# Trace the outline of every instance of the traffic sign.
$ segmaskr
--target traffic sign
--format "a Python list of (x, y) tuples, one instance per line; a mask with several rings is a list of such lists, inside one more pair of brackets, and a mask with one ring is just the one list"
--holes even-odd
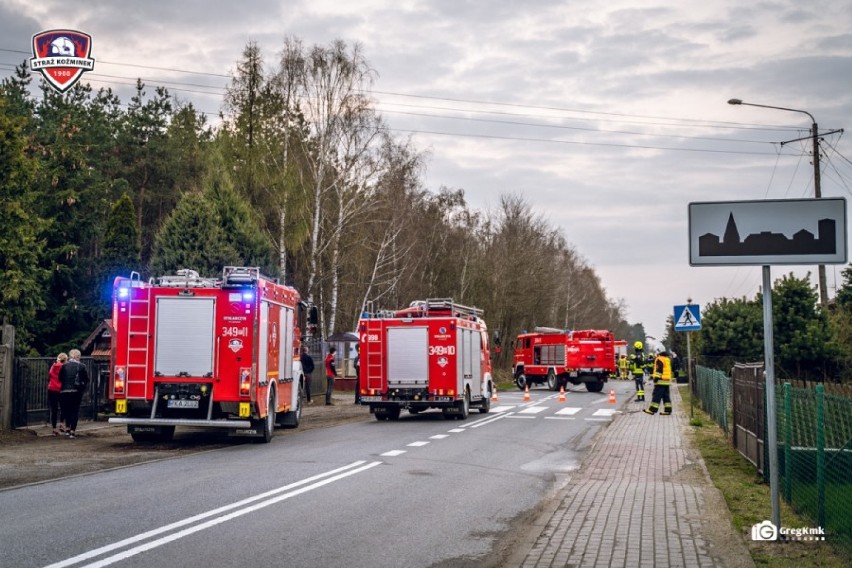
[(696, 331), (701, 329), (701, 325), (700, 306), (696, 304), (691, 304), (687, 305), (678, 305), (674, 306), (674, 331)]

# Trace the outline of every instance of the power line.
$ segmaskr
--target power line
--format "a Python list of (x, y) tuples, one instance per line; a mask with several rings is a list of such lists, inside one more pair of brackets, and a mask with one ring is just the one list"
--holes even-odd
[[(666, 116), (640, 115), (624, 113), (601, 111), (594, 111), (561, 107), (502, 102), (415, 94), (373, 90), (367, 93), (382, 95), (480, 105), (488, 105), (500, 107), (529, 109), (573, 113), (584, 115), (607, 116), (631, 119), (662, 120), (667, 122), (661, 124), (642, 122), (637, 124), (644, 124), (674, 126), (681, 126), (671, 122), (681, 122), (697, 126), (712, 128), (731, 128), (735, 129), (754, 128), (765, 130), (794, 131), (802, 131), (802, 128), (764, 125), (757, 125), (742, 123), (704, 120)], [(233, 75), (197, 71), (185, 69), (134, 64), (99, 59), (98, 62), (113, 65), (171, 72), (217, 77), (221, 78), (232, 79)], [(17, 53), (27, 55), (32, 55), (26, 51), (4, 48), (0, 48), (0, 52)], [(499, 114), (499, 111), (470, 110), (472, 112)], [(172, 84), (187, 86), (200, 86), (190, 83), (172, 82)], [(579, 120), (592, 120), (592, 118), (585, 118), (575, 117)], [(383, 104), (401, 104), (387, 101)], [(203, 88), (227, 88), (209, 86)], [(594, 120), (604, 120), (599, 117)]]
[[(702, 152), (724, 154), (767, 156), (775, 155), (775, 153), (757, 152), (749, 152), (728, 150), (685, 148), (631, 144), (607, 143), (553, 139), (531, 138), (478, 134), (441, 132), (437, 131), (391, 128), (383, 128), (388, 131), (416, 134), (423, 134), (443, 136), (456, 136), (476, 138), (517, 141), (551, 143), (590, 146), (625, 148), (638, 149), (663, 150), (689, 152)], [(795, 154), (782, 154), (788, 156), (795, 156)]]

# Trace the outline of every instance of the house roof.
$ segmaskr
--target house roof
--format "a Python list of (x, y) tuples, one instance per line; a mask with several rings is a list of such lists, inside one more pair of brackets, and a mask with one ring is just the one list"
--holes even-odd
[[(85, 352), (92, 347), (96, 340), (102, 337), (111, 337), (113, 332), (111, 321), (112, 320), (106, 319), (100, 323), (81, 345), (81, 351)], [(109, 350), (107, 350), (107, 355), (109, 354)]]

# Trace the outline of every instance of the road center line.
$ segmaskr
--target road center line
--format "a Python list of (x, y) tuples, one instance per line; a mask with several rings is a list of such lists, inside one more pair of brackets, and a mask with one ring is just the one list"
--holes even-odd
[[(233, 518), (278, 502), (288, 498), (319, 487), (373, 467), (382, 462), (374, 462), (364, 465), (366, 461), (360, 460), (348, 465), (301, 480), (191, 517), (122, 540), (47, 566), (44, 568), (61, 568), (79, 563), (118, 549), (202, 520), (296, 488), (302, 486), (307, 486), (254, 506), (203, 524), (180, 532), (160, 540), (152, 542), (157, 543), (163, 540), (162, 544)], [(122, 555), (138, 549), (133, 549), (86, 566), (105, 566), (114, 562), (137, 554), (143, 550), (122, 557)], [(155, 547), (146, 545), (146, 550)]]

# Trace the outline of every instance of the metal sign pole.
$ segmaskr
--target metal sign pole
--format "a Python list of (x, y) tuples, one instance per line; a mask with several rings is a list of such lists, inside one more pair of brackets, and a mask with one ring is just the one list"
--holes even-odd
[(764, 329), (765, 377), (766, 429), (767, 436), (769, 477), (771, 498), (772, 522), (777, 527), (781, 527), (779, 497), (777, 440), (774, 369), (774, 351), (771, 278), (769, 265), (763, 265), (763, 307)]
[(690, 343), (691, 332), (687, 331), (687, 356), (688, 378), (688, 382), (690, 394), (690, 418), (694, 419), (694, 404), (695, 394), (692, 376), (691, 341)]

